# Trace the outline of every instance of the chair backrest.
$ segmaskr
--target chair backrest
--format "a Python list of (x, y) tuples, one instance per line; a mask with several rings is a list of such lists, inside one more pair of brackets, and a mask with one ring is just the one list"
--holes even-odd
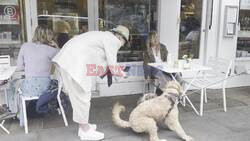
[(8, 55), (3, 55), (1, 56), (0, 57), (0, 68), (3, 67), (10, 67), (10, 56)]
[(55, 63), (53, 63), (54, 67), (54, 73), (53, 73), (55, 78), (54, 79), (58, 80), (58, 87), (61, 87), (59, 88), (63, 87), (63, 82), (61, 74), (59, 70), (61, 68)]
[(207, 73), (214, 75), (215, 75), (219, 77), (224, 77), (225, 79), (230, 75), (231, 71), (231, 69), (233, 61), (231, 60), (229, 60), (221, 58), (214, 58), (210, 57), (208, 61), (207, 66), (211, 67), (213, 69)]

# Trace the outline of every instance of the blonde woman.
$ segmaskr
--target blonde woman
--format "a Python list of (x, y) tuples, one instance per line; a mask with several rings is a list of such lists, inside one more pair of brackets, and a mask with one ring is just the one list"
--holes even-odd
[[(56, 47), (56, 45), (53, 40), (53, 35), (54, 37), (52, 30), (48, 28), (45, 26), (38, 26), (35, 31), (34, 38), (33, 36), (32, 42), (24, 43), (21, 47), (18, 57), (17, 64), (17, 69), (18, 71), (23, 70), (25, 73), (25, 78), (21, 85), (22, 94), (26, 96), (40, 96), (47, 89), (50, 82), (51, 61), (58, 51)], [(23, 126), (23, 117), (22, 110), (20, 110), (20, 126)]]
[[(144, 58), (144, 70), (145, 78), (146, 80), (157, 79), (160, 81), (160, 88), (164, 86), (168, 81), (172, 80), (170, 74), (165, 73), (149, 66), (148, 67), (148, 63), (155, 63), (166, 62), (167, 60), (168, 52), (166, 46), (160, 43), (158, 36), (156, 31), (153, 31), (149, 33), (148, 38), (146, 44), (146, 49), (145, 49), (143, 54)], [(181, 79), (179, 74), (177, 75), (175, 75), (177, 80), (180, 81)], [(159, 92), (158, 90), (157, 92)]]

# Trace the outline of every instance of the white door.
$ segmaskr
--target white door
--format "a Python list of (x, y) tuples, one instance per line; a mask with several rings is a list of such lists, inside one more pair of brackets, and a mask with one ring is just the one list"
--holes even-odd
[(159, 7), (159, 28), (160, 38), (161, 42), (165, 44), (170, 52), (176, 60), (181, 59), (183, 55), (192, 55), (194, 59), (194, 62), (202, 62), (204, 55), (204, 46), (206, 26), (207, 0), (174, 0), (176, 1), (170, 0), (160, 0)]

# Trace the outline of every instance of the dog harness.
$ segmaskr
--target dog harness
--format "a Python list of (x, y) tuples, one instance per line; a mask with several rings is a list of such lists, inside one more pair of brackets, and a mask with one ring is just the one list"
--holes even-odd
[(165, 119), (167, 117), (174, 107), (176, 105), (178, 105), (178, 103), (182, 102), (183, 97), (178, 95), (179, 94), (173, 93), (168, 93), (167, 95), (163, 95), (171, 102), (171, 108), (170, 108), (165, 116)]

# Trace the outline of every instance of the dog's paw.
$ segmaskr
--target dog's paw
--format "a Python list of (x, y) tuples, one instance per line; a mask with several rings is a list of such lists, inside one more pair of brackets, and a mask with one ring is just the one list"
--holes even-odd
[(186, 141), (194, 141), (194, 140), (191, 136), (187, 136), (186, 139)]

